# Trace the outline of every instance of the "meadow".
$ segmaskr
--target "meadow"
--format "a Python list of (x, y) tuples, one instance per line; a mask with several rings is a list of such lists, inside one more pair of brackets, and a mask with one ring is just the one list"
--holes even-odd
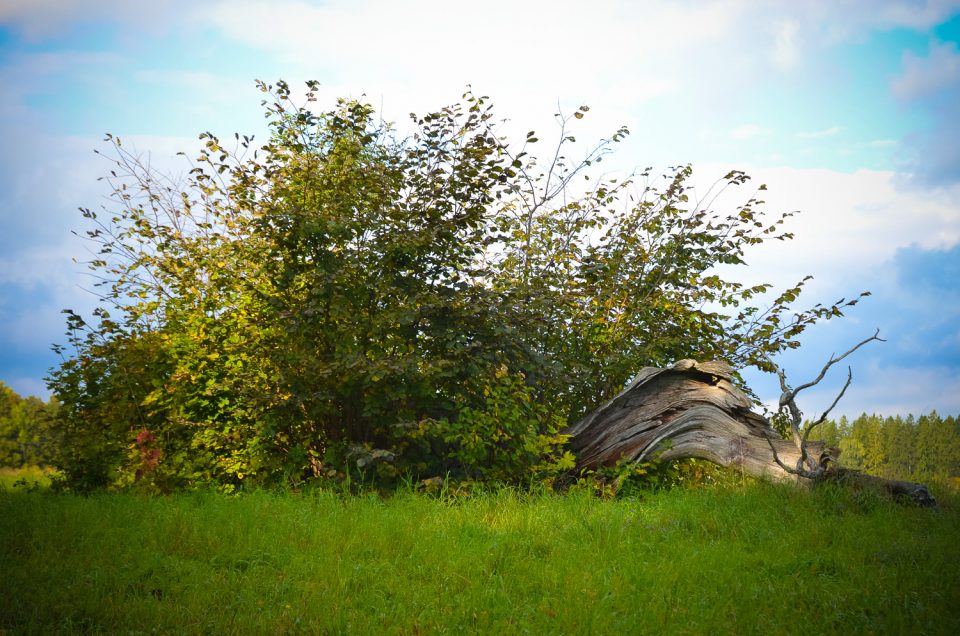
[(258, 634), (265, 633), (369, 634), (521, 633), (552, 634), (658, 633), (699, 634), (863, 633), (960, 634), (960, 500), (944, 498), (940, 511), (905, 507), (865, 494), (826, 487), (810, 492), (758, 483), (644, 493), (605, 501), (584, 488), (564, 495), (529, 495), (507, 490), (463, 497), (416, 494), (346, 496), (322, 488), (302, 493), (251, 492), (234, 497), (203, 492), (160, 497), (107, 493), (84, 497), (8, 487), (0, 489), (0, 633)]

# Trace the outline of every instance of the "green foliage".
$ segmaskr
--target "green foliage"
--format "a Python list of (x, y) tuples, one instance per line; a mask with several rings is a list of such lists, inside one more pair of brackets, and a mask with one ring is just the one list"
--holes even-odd
[(730, 487), (756, 483), (755, 479), (745, 476), (742, 472), (720, 466), (708, 461), (694, 458), (664, 461), (655, 458), (645, 462), (619, 461), (617, 465), (581, 472), (573, 488), (577, 490), (585, 489), (604, 499), (632, 497), (679, 488), (693, 489), (718, 486)]
[[(402, 139), (365, 104), (344, 99), (326, 113), (311, 110), (316, 84), (309, 82), (306, 105), (294, 103), (288, 84), (261, 85), (271, 135), (258, 149), (250, 137), (236, 135), (233, 149), (209, 132), (184, 181), (157, 175), (111, 135), (113, 203), (103, 211), (83, 210), (97, 255), (88, 265), (98, 278), (103, 303), (90, 322), (69, 311), (64, 361), (48, 379), (63, 406), (57, 419), (58, 465), (72, 488), (122, 487), (162, 492), (211, 485), (230, 492), (246, 486), (355, 475), (384, 482), (435, 477), (531, 484), (571, 464), (557, 431), (615, 394), (639, 368), (687, 357), (724, 359), (735, 367), (766, 366), (767, 356), (797, 345), (797, 337), (814, 321), (832, 318), (857, 300), (797, 311), (793, 307), (806, 279), (760, 306), (753, 303), (773, 291), (768, 284), (745, 286), (723, 276), (729, 267), (742, 266), (749, 247), (791, 237), (782, 227), (789, 214), (767, 221), (755, 196), (726, 215), (689, 199), (690, 166), (672, 169), (658, 182), (648, 171), (630, 178), (590, 180), (588, 170), (628, 134), (623, 128), (575, 161), (566, 158), (577, 142), (569, 129), (588, 109), (560, 118), (560, 142), (545, 163), (532, 156), (533, 132), (517, 144), (502, 138), (487, 99), (467, 93), (461, 103), (413, 119), (416, 133)], [(723, 179), (721, 190), (746, 185), (747, 175), (734, 171)]]
[(45, 402), (33, 396), (22, 397), (5, 384), (0, 381), (0, 467), (44, 466), (50, 464), (54, 450), (50, 428), (52, 419), (56, 414), (60, 404), (53, 398)]
[(513, 483), (549, 478), (561, 472), (572, 470), (576, 460), (570, 451), (563, 448), (567, 437), (558, 432), (565, 424), (564, 420), (534, 400), (532, 388), (527, 385), (522, 374), (509, 372), (503, 365), (483, 387), (484, 403), (478, 408), (466, 405), (459, 409), (457, 417), (454, 421), (441, 420), (435, 424), (433, 433), (449, 446), (446, 456), (454, 463), (451, 467), (466, 479), (504, 483)]

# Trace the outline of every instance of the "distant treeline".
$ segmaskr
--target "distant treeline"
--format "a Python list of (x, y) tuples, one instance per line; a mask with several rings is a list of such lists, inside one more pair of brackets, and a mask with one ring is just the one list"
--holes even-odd
[(837, 421), (829, 420), (813, 431), (810, 438), (823, 440), (827, 446), (841, 449), (840, 463), (844, 466), (886, 478), (925, 482), (934, 481), (939, 482), (960, 478), (960, 423), (955, 416), (942, 417), (935, 411), (917, 417), (913, 415), (889, 417), (862, 414), (851, 422), (844, 416)]
[(49, 465), (53, 458), (51, 424), (60, 404), (53, 398), (46, 402), (34, 396), (22, 397), (0, 380), (0, 466), (15, 467), (30, 465)]

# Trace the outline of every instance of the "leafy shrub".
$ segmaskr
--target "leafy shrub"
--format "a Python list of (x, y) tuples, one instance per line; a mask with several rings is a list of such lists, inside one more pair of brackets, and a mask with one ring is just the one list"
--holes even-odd
[(510, 373), (505, 365), (483, 384), (483, 404), (479, 407), (461, 406), (455, 421), (439, 420), (431, 432), (448, 445), (447, 459), (458, 474), (468, 479), (506, 483), (549, 478), (574, 468), (575, 458), (564, 446), (567, 438), (559, 432), (566, 424), (565, 419), (534, 400), (534, 392), (521, 373)]
[[(185, 183), (157, 175), (112, 136), (114, 210), (84, 210), (89, 237), (100, 250), (89, 265), (99, 278), (104, 305), (95, 312), (96, 324), (68, 313), (69, 357), (50, 374), (50, 385), (63, 405), (57, 420), (58, 463), (70, 488), (87, 489), (112, 486), (163, 491), (212, 485), (228, 491), (244, 486), (358, 476), (383, 482), (439, 476), (520, 483), (539, 481), (570, 467), (573, 458), (563, 449), (562, 426), (615, 395), (638, 368), (688, 357), (724, 359), (736, 367), (765, 365), (768, 356), (791, 346), (808, 325), (840, 314), (840, 306), (793, 310), (804, 281), (778, 295), (764, 312), (750, 302), (770, 285), (745, 286), (718, 275), (717, 265), (742, 265), (746, 248), (792, 236), (781, 228), (788, 215), (766, 220), (755, 197), (725, 215), (688, 200), (689, 165), (668, 171), (659, 188), (648, 171), (629, 179), (602, 178), (581, 194), (570, 185), (628, 134), (624, 128), (586, 152), (579, 163), (566, 158), (576, 141), (569, 129), (588, 109), (560, 118), (560, 142), (544, 164), (530, 154), (538, 139), (532, 132), (513, 145), (501, 136), (487, 99), (467, 93), (462, 102), (413, 119), (417, 132), (403, 140), (365, 104), (342, 99), (328, 112), (311, 111), (316, 83), (308, 83), (307, 105), (294, 104), (288, 84), (272, 86), (260, 83), (272, 135), (259, 149), (237, 134), (233, 150), (209, 132)], [(736, 170), (725, 177), (724, 187), (742, 187), (749, 178)]]

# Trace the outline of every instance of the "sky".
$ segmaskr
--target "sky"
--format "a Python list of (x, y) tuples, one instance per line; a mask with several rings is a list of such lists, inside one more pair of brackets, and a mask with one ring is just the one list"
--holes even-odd
[[(64, 307), (87, 314), (96, 304), (82, 263), (89, 249), (75, 234), (87, 228), (77, 208), (105, 206), (107, 162), (93, 150), (105, 150), (104, 133), (117, 135), (160, 170), (174, 174), (187, 170), (175, 153), (197, 149), (200, 132), (255, 134), (263, 140), (264, 120), (254, 80), (320, 81), (320, 106), (332, 106), (337, 97), (364, 98), (401, 129), (411, 112), (423, 113), (457, 101), (467, 86), (494, 102), (508, 133), (557, 132), (552, 114), (590, 105), (589, 116), (578, 122), (577, 139), (601, 139), (625, 124), (632, 133), (609, 161), (611, 171), (692, 164), (698, 193), (730, 169), (742, 169), (767, 187), (763, 197), (770, 214), (799, 210), (788, 226), (797, 238), (748, 253), (743, 279), (786, 287), (808, 274), (814, 276), (797, 307), (873, 292), (842, 319), (816, 326), (802, 336), (802, 347), (776, 359), (794, 385), (813, 379), (827, 360), (879, 330), (886, 343), (871, 342), (848, 359), (855, 380), (833, 414), (960, 412), (960, 0), (645, 1), (271, 0), (0, 0), (0, 361), (0, 379), (21, 394), (50, 395), (43, 378), (58, 361), (49, 346), (64, 342)], [(817, 386), (801, 394), (797, 403), (811, 416), (827, 408), (846, 376), (840, 365)], [(751, 372), (745, 377), (758, 396), (772, 402), (780, 394), (775, 377)], [(738, 191), (717, 201), (719, 211), (741, 204), (751, 193)]]

